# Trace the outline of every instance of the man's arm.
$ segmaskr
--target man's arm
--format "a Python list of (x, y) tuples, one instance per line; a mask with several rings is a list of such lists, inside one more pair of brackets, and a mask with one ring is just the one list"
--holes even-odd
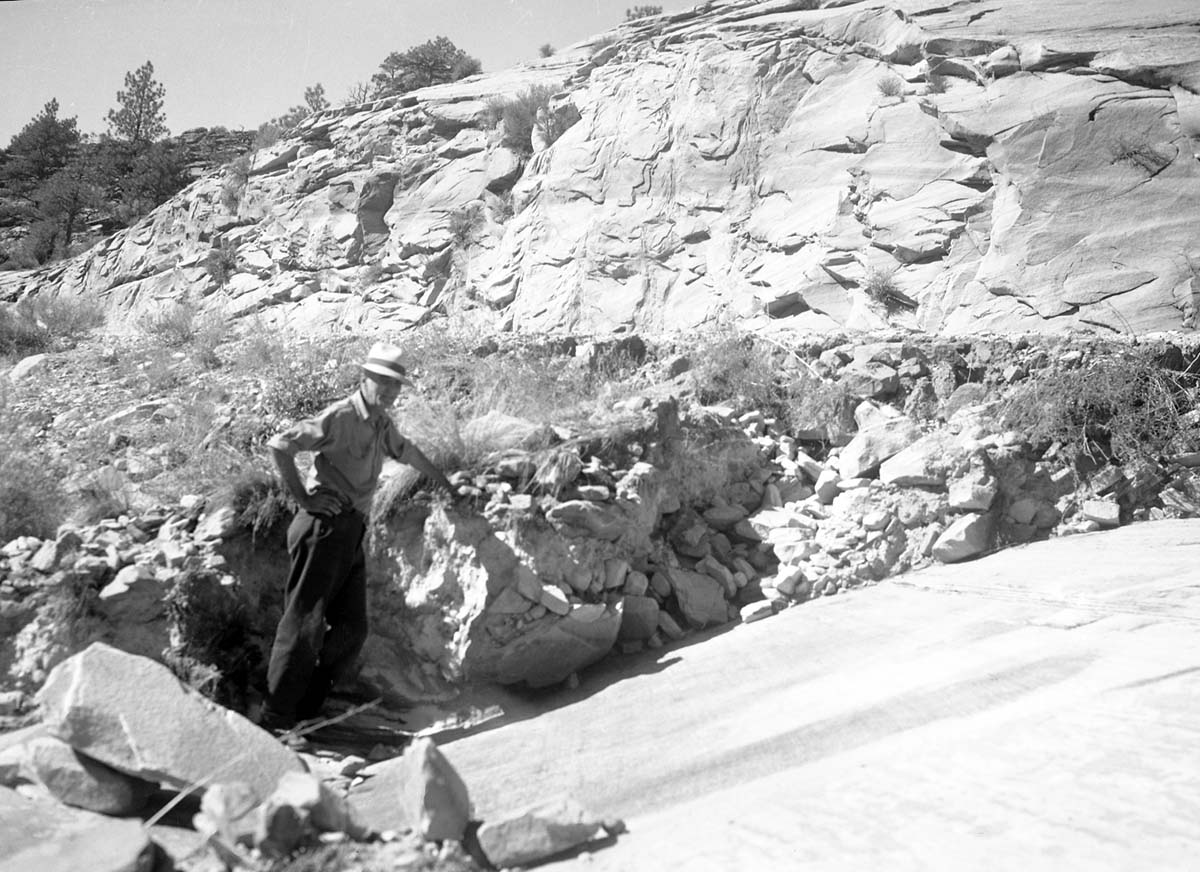
[(294, 454), (272, 445), (270, 449), (274, 464), (287, 491), (302, 509), (312, 514), (330, 516), (336, 515), (341, 511), (342, 502), (338, 495), (328, 491), (320, 490), (311, 494), (305, 488), (295, 462)]
[(454, 496), (455, 490), (442, 471), (429, 460), (414, 443), (408, 442), (405, 447), (401, 461), (413, 467), (424, 475), (437, 487), (445, 490), (449, 495)]

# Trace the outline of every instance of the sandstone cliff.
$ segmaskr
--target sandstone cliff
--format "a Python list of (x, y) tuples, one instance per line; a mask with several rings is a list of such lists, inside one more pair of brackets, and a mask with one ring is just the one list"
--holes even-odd
[[(314, 116), (280, 144), (200, 180), (138, 224), (67, 263), (0, 277), (0, 301), (44, 292), (99, 295), (123, 318), (182, 296), (234, 318), (257, 312), (266, 322), (308, 329), (398, 327), (471, 307), (494, 326), (521, 331), (685, 330), (735, 321), (787, 329), (874, 328), (890, 323), (941, 332), (1095, 330), (1120, 333), (1194, 329), (1200, 293), (1200, 163), (1200, 41), (1191, 0), (1153, 2), (997, 0), (978, 2), (802, 0), (725, 0), (624, 25), (531, 65)], [(532, 152), (504, 145), (494, 106), (535, 86), (557, 88), (546, 125), (565, 130), (554, 141), (535, 130)]]

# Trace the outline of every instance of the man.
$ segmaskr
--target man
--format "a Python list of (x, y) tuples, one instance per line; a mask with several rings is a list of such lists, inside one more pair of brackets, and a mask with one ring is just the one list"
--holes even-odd
[[(317, 716), (333, 684), (350, 674), (367, 636), (367, 596), (363, 542), (371, 500), (386, 455), (413, 467), (451, 494), (450, 482), (417, 447), (400, 434), (388, 413), (404, 386), (411, 386), (399, 347), (377, 342), (361, 365), (363, 378), (357, 392), (274, 436), (268, 444), (283, 484), (300, 507), (287, 533), (291, 564), (283, 611), (276, 633), (268, 667), (268, 692), (260, 723), (278, 732), (290, 729), (299, 720)], [(294, 459), (301, 450), (316, 453), (307, 484), (303, 483)]]

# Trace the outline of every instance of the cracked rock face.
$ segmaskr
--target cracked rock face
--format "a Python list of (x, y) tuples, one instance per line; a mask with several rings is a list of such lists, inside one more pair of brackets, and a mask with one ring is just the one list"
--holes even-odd
[[(690, 329), (732, 320), (791, 328), (875, 329), (891, 323), (941, 332), (1097, 330), (1124, 333), (1193, 329), (1200, 295), (1200, 163), (1200, 42), (1192, 0), (1058, 2), (1050, 10), (1039, 0), (847, 2), (843, 0), (727, 0), (622, 26), (538, 63), (311, 117), (288, 140), (253, 155), (245, 164), (202, 179), (137, 224), (69, 262), (0, 278), (0, 300), (47, 292), (99, 294), (123, 318), (183, 296), (232, 318), (251, 315), (304, 328), (398, 326), (419, 323), (448, 302), (482, 308), (499, 327), (535, 332)], [(537, 84), (559, 90), (528, 146), (506, 139), (489, 101), (510, 99)]]

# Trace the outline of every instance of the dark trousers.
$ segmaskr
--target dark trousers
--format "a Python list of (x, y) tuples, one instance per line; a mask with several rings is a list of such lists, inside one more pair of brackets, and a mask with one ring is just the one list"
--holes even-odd
[(365, 525), (363, 516), (352, 509), (333, 517), (315, 516), (300, 510), (289, 527), (288, 540), (291, 568), (286, 590), (283, 614), (277, 629), (268, 668), (268, 693), (265, 709), (266, 717), (283, 722), (317, 716), (332, 686), (352, 670), (368, 634), (365, 563), (363, 544)]

